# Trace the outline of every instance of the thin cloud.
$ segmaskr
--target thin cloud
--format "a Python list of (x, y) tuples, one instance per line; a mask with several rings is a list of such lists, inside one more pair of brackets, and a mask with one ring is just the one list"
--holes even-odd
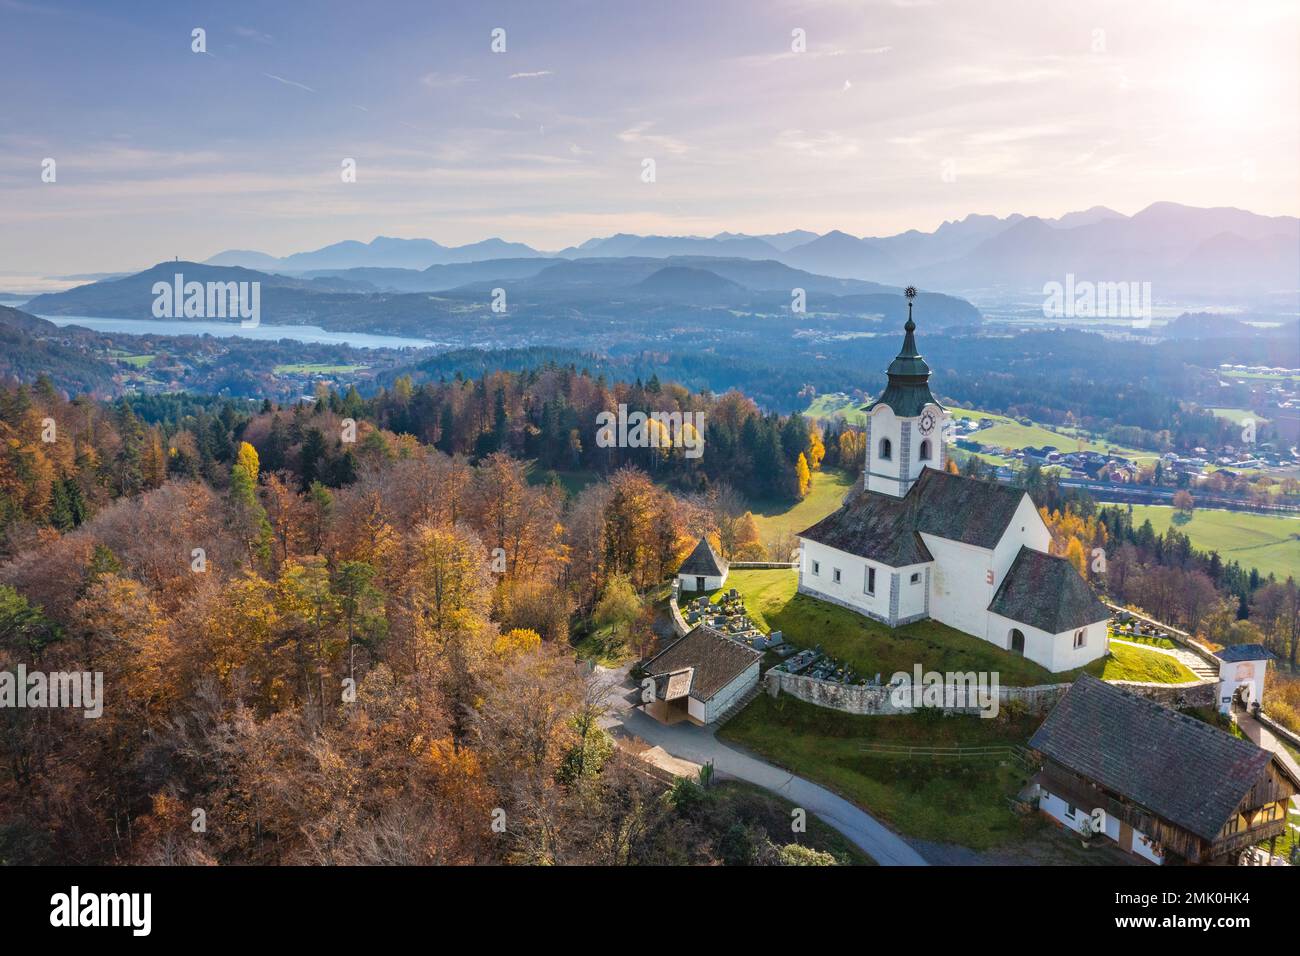
[(282, 84), (293, 87), (298, 88), (314, 94), (316, 90), (305, 84), (276, 75), (267, 73), (262, 73), (262, 75)]
[(473, 78), (462, 74), (443, 74), (435, 72), (429, 72), (420, 77), (421, 86), (432, 89), (443, 89), (457, 87), (469, 82), (473, 82)]
[(686, 153), (691, 147), (678, 138), (669, 135), (648, 132), (655, 124), (647, 121), (635, 125), (618, 133), (617, 138), (622, 142), (636, 146), (646, 146), (661, 150), (670, 154), (679, 155)]
[(250, 39), (260, 43), (270, 44), (274, 41), (271, 35), (264, 33), (253, 28), (242, 26), (237, 26), (232, 29), (235, 34), (246, 39)]
[(507, 78), (512, 79), (524, 79), (539, 78), (553, 75), (553, 71), (546, 70), (541, 71), (527, 72), (521, 72), (512, 74)]

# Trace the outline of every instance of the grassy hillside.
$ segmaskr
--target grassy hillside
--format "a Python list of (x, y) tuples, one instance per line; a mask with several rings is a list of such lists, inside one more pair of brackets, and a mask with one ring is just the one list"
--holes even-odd
[(812, 488), (807, 498), (791, 507), (789, 502), (760, 501), (753, 503), (752, 508), (761, 539), (765, 542), (784, 532), (798, 533), (837, 509), (855, 479), (837, 469), (832, 471), (814, 473)]
[[(1070, 682), (1078, 672), (1052, 673), (1034, 662), (935, 621), (926, 620), (893, 629), (841, 607), (796, 593), (797, 575), (793, 570), (733, 570), (726, 583), (741, 592), (748, 613), (763, 630), (783, 630), (786, 641), (802, 648), (817, 645), (865, 677), (880, 673), (885, 681), (897, 671), (910, 672), (916, 662), (936, 671), (975, 671), (998, 672), (1001, 684), (1016, 686)], [(1176, 683), (1193, 681), (1196, 677), (1173, 657), (1144, 649), (1113, 644), (1111, 655), (1088, 664), (1086, 671), (1104, 679)]]
[(1263, 574), (1273, 573), (1281, 580), (1289, 575), (1300, 577), (1300, 518), (1200, 509), (1195, 510), (1189, 520), (1184, 521), (1171, 506), (1142, 505), (1133, 507), (1135, 526), (1148, 519), (1159, 534), (1171, 526), (1188, 535), (1196, 548), (1218, 551), (1225, 561), (1236, 560), (1244, 567), (1256, 567)]

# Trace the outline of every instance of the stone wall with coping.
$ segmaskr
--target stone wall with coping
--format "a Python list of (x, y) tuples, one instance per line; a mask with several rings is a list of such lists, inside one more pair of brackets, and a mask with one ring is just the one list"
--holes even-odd
[[(785, 693), (811, 704), (856, 715), (889, 716), (915, 713), (915, 708), (897, 706), (891, 699), (892, 688), (887, 685), (849, 685), (772, 669), (766, 672), (764, 680), (767, 691), (773, 698)], [(1167, 706), (1213, 706), (1215, 698), (1215, 685), (1211, 683), (1160, 684), (1116, 681), (1116, 685)], [(1022, 703), (1030, 712), (1045, 713), (1055, 705), (1071, 685), (1067, 683), (1023, 687), (1013, 686), (998, 686), (1000, 708), (1012, 702)], [(970, 708), (944, 708), (946, 713), (979, 713)]]

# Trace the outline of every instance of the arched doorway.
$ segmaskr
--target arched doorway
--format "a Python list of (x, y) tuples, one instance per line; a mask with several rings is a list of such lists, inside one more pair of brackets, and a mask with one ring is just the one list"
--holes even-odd
[(1023, 632), (1018, 629), (1012, 629), (1010, 633), (1010, 649), (1012, 652), (1023, 656), (1025, 645), (1025, 638)]

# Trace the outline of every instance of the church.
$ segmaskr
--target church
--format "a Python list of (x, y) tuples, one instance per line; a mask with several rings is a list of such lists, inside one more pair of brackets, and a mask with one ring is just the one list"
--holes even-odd
[(911, 300), (916, 292), (908, 288), (908, 316), (902, 350), (887, 369), (888, 384), (878, 399), (866, 406), (866, 451), (862, 476), (839, 509), (799, 534), (799, 592), (836, 604), (893, 627), (929, 618), (1025, 657), (1055, 673), (1080, 667), (1108, 653), (1108, 609), (1068, 560), (1050, 554), (1051, 535), (1029, 494), (1018, 488), (947, 473), (944, 436), (947, 413), (929, 389), (930, 368), (917, 350)]

